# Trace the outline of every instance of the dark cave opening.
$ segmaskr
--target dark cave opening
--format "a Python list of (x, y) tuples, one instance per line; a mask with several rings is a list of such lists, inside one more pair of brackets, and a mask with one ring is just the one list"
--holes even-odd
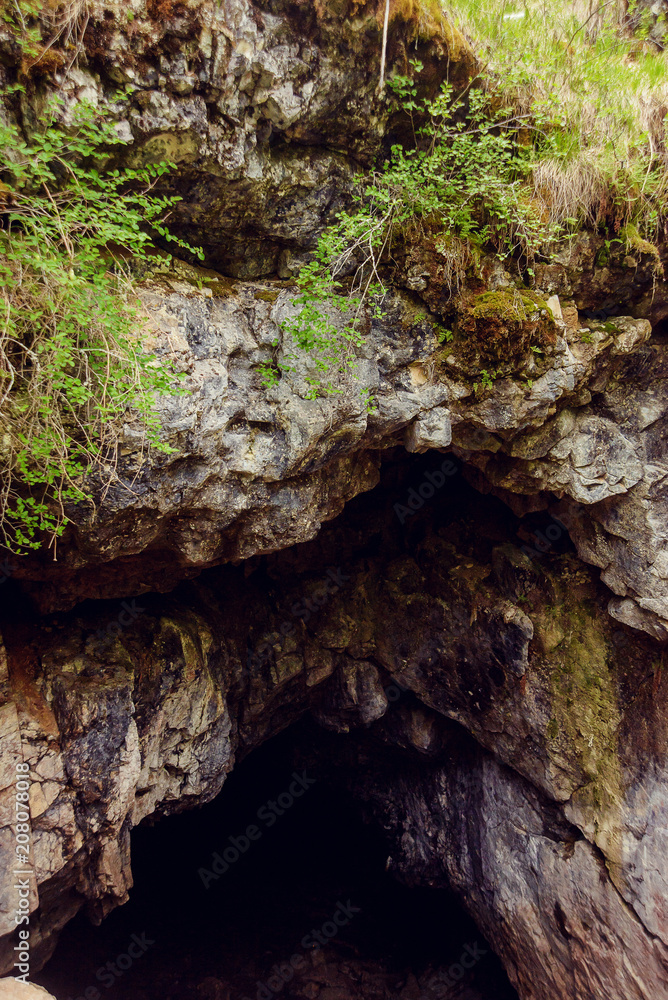
[(405, 1000), (513, 1000), (517, 997), (490, 946), (455, 897), (443, 889), (408, 888), (386, 872), (388, 848), (380, 828), (365, 821), (359, 808), (336, 777), (304, 762), (322, 730), (304, 720), (248, 756), (231, 774), (219, 796), (206, 806), (136, 828), (132, 834), (134, 886), (127, 904), (112, 912), (97, 928), (82, 913), (64, 929), (52, 960), (33, 978), (61, 1000), (245, 1000), (385, 1000), (394, 996)]
[[(271, 605), (279, 604), (282, 591), (342, 559), (349, 565), (356, 559), (374, 559), (382, 556), (413, 554), (430, 533), (440, 533), (457, 546), (464, 545), (473, 557), (489, 560), (493, 547), (509, 541), (539, 566), (575, 549), (565, 525), (541, 503), (532, 511), (529, 497), (525, 514), (518, 516), (499, 497), (475, 487), (485, 485), (477, 470), (449, 453), (434, 450), (412, 455), (399, 445), (381, 453), (378, 484), (351, 498), (337, 517), (323, 523), (313, 538), (264, 555), (252, 555), (240, 564), (226, 563), (204, 569), (163, 592), (138, 588), (112, 598), (82, 598), (69, 612), (39, 613), (39, 584), (10, 574), (3, 581), (0, 621), (6, 641), (21, 646), (29, 642), (37, 624), (62, 630), (74, 620), (91, 621), (90, 633), (100, 632), (99, 620), (114, 621), (123, 598), (136, 601), (147, 614), (160, 614), (161, 608), (185, 606), (208, 590), (233, 602), (243, 590), (245, 603), (252, 603), (249, 594), (253, 583), (267, 609), (261, 609), (256, 600), (249, 615), (240, 604), (236, 612), (249, 622), (249, 644)], [(120, 578), (130, 568), (112, 563), (110, 567)], [(173, 556), (158, 551), (155, 559), (174, 561)]]
[(652, 328), (652, 342), (660, 344), (664, 344), (668, 343), (668, 317), (664, 317), (655, 323)]
[[(290, 698), (277, 699), (261, 719), (262, 746), (258, 749), (258, 723), (251, 711), (237, 716), (239, 762), (214, 801), (188, 811), (186, 789), (181, 796), (182, 813), (152, 822), (150, 818), (132, 832), (132, 866), (135, 883), (128, 900), (95, 928), (83, 912), (66, 926), (52, 958), (34, 978), (59, 1000), (329, 1000), (468, 1000), (517, 1000), (499, 961), (457, 897), (441, 888), (407, 886), (385, 869), (390, 848), (381, 829), (362, 813), (350, 768), (344, 777), (339, 739), (349, 748), (357, 737), (375, 741), (382, 768), (404, 767), (381, 732), (354, 718), (351, 733), (328, 731), (327, 687), (302, 690), (296, 678)], [(546, 600), (544, 569), (559, 574), (574, 550), (565, 527), (546, 508), (518, 517), (499, 497), (475, 490), (476, 472), (442, 451), (410, 456), (400, 447), (384, 453), (379, 485), (349, 501), (340, 516), (324, 524), (313, 540), (243, 562), (209, 569), (165, 595), (141, 595), (143, 613), (122, 636), (127, 650), (139, 657), (151, 646), (160, 614), (205, 614), (214, 632), (240, 651), (241, 667), (227, 695), (233, 699), (274, 669), (281, 643), (272, 639), (286, 622), (293, 632), (306, 601), (315, 596), (328, 570), (344, 572), (347, 583), (321, 607), (314, 604), (304, 621), (311, 636), (346, 609), (355, 617), (363, 612), (353, 593), (362, 580), (373, 598), (398, 565), (414, 559), (425, 578), (415, 586), (429, 595), (457, 593), (459, 574), (480, 580), (496, 573), (501, 590), (516, 588), (494, 556), (509, 543), (525, 555), (518, 593), (510, 595), (527, 607)], [(48, 620), (49, 630), (67, 628), (72, 618), (93, 644), (106, 620), (115, 621), (115, 602), (87, 601), (74, 611)], [(297, 774), (313, 766), (321, 776), (273, 823), (257, 815), (265, 804), (288, 794)], [(507, 650), (489, 647), (488, 681), (478, 677), (482, 709), (508, 681), (502, 666)], [(389, 733), (415, 695), (406, 692), (382, 721)], [(452, 676), (452, 684), (473, 692), (470, 668)], [(327, 925), (336, 931), (320, 948), (313, 934)], [(385, 631), (396, 639), (398, 652), (406, 638), (389, 619)], [(284, 970), (294, 954), (303, 959), (298, 969)], [(427, 767), (426, 758), (413, 758), (407, 766)], [(350, 919), (341, 916), (347, 906), (355, 907)], [(390, 684), (391, 675), (381, 670), (382, 684)], [(248, 835), (249, 824), (257, 828), (258, 838)], [(161, 667), (170, 676), (169, 656)], [(288, 981), (274, 979), (282, 968)], [(374, 614), (386, 614), (381, 601)]]

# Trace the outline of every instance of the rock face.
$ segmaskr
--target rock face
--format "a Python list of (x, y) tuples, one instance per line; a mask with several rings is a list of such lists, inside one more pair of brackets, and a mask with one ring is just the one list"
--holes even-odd
[[(555, 338), (530, 384), (503, 378), (482, 394), (475, 386), (475, 368), (459, 356), (460, 347), (440, 348), (436, 319), (417, 312), (411, 298), (397, 293), (360, 352), (356, 376), (348, 379), (340, 394), (323, 399), (307, 400), (308, 358), (271, 390), (262, 388), (258, 365), (271, 359), (282, 319), (295, 313), (294, 293), (279, 286), (246, 283), (232, 293), (205, 295), (186, 283), (201, 276), (182, 265), (179, 279), (165, 274), (148, 282), (142, 297), (155, 329), (157, 351), (186, 373), (186, 395), (163, 402), (163, 427), (175, 454), (148, 467), (142, 461), (140, 429), (127, 424), (122, 473), (94, 514), (73, 510), (75, 545), (67, 542), (56, 564), (32, 557), (17, 561), (15, 572), (43, 610), (68, 607), (84, 596), (121, 597), (152, 589), (169, 590), (179, 579), (219, 562), (239, 560), (309, 539), (356, 494), (376, 485), (380, 451), (402, 442), (410, 452), (454, 446), (455, 453), (484, 472), (485, 482), (510, 494), (528, 493), (546, 507), (550, 496), (568, 498), (562, 512), (585, 559), (605, 567), (615, 564), (603, 579), (626, 601), (613, 603), (615, 615), (662, 638), (666, 579), (662, 574), (663, 539), (652, 526), (649, 506), (640, 496), (661, 487), (663, 397), (652, 384), (665, 365), (662, 345), (645, 346), (651, 328), (647, 320), (619, 317), (604, 326), (592, 322), (586, 337), (554, 320)], [(624, 496), (631, 537), (610, 530), (602, 501)], [(361, 387), (371, 389), (374, 409), (370, 413)], [(643, 537), (642, 565), (633, 549)], [(593, 388), (602, 402), (591, 402)]]
[[(126, 899), (131, 883), (130, 830), (144, 819), (180, 811), (215, 797), (236, 761), (309, 711), (322, 728), (321, 767), (342, 769), (394, 840), (393, 869), (410, 883), (453, 887), (495, 946), (523, 1000), (655, 998), (668, 994), (668, 765), (668, 699), (661, 644), (668, 636), (665, 433), (668, 292), (657, 258), (639, 244), (602, 257), (602, 240), (585, 233), (564, 256), (538, 268), (531, 291), (492, 257), (461, 277), (456, 296), (428, 243), (398, 262), (382, 318), (370, 318), (355, 370), (336, 395), (307, 399), (314, 361), (300, 356), (272, 389), (262, 388), (259, 367), (291, 353), (281, 322), (295, 314), (293, 277), (319, 232), (348, 197), (353, 175), (406, 128), (376, 93), (380, 55), (379, 3), (132, 1), (91, 7), (79, 66), (62, 81), (67, 102), (86, 97), (115, 115), (135, 164), (168, 156), (178, 164), (171, 183), (184, 195), (176, 220), (181, 235), (205, 247), (208, 269), (157, 260), (140, 289), (155, 352), (185, 374), (185, 394), (159, 403), (170, 456), (145, 456), (139, 424), (128, 418), (117, 474), (93, 510), (76, 508), (57, 555), (12, 558), (2, 567), (0, 623), (0, 849), (13, 859), (16, 764), (28, 765), (34, 875), (29, 902), (34, 967), (47, 958), (63, 925), (85, 904), (95, 920)], [(402, 69), (409, 38), (426, 64), (426, 87), (465, 81), (475, 59), (458, 33), (424, 13), (395, 22), (388, 63)], [(15, 891), (9, 866), (3, 865), (0, 898), (3, 970), (12, 969)], [(38, 105), (28, 89), (21, 110), (28, 122)], [(112, 96), (120, 84), (130, 85), (127, 103)], [(14, 73), (6, 41), (5, 80)]]
[[(501, 449), (493, 455), (465, 453), (483, 471), (488, 483), (514, 493), (536, 494), (538, 487), (564, 499), (555, 509), (563, 519), (582, 559), (601, 568), (601, 577), (615, 595), (609, 603), (610, 614), (618, 620), (664, 641), (668, 636), (668, 610), (665, 569), (666, 543), (662, 513), (665, 503), (666, 454), (664, 445), (665, 405), (660, 400), (666, 375), (663, 351), (646, 346), (626, 357), (609, 383), (592, 385), (596, 395), (588, 404), (575, 410), (567, 405), (533, 433), (515, 437), (508, 449)], [(507, 450), (515, 461), (508, 462)]]
[(495, 759), (481, 753), (476, 766), (470, 756), (396, 784), (390, 791), (376, 793), (378, 811), (392, 826), (396, 841), (395, 870), (413, 884), (451, 885), (466, 899), (480, 926), (504, 957), (509, 976), (522, 997), (663, 996), (668, 978), (668, 948), (642, 922), (611, 879), (605, 858), (573, 827), (564, 822), (563, 814), (537, 799), (533, 785), (521, 783)]
[[(500, 501), (474, 493), (456, 469), (432, 500), (401, 523), (403, 500), (444, 466), (430, 455), (385, 466), (383, 486), (354, 502), (312, 542), (270, 558), (253, 572), (230, 568), (212, 570), (166, 597), (135, 602), (136, 621), (119, 631), (108, 626), (119, 617), (113, 604), (49, 618), (49, 625), (4, 624), (9, 666), (4, 713), (6, 746), (30, 764), (33, 841), (40, 909), (32, 911), (31, 946), (39, 962), (54, 944), (54, 932), (85, 902), (98, 918), (124, 898), (131, 883), (129, 829), (148, 815), (178, 811), (214, 797), (235, 761), (309, 710), (323, 728), (323, 768), (349, 769), (357, 793), (370, 802), (396, 844), (392, 865), (411, 883), (454, 887), (495, 946), (522, 997), (661, 996), (668, 982), (665, 899), (668, 697), (652, 642), (621, 628), (605, 613), (605, 589), (569, 550), (528, 557), (518, 546), (523, 526)], [(327, 732), (348, 735), (334, 753)], [(11, 879), (3, 889), (3, 899), (11, 899)]]
[[(250, 557), (311, 538), (353, 496), (376, 483), (379, 451), (402, 441), (411, 452), (454, 445), (494, 489), (531, 496), (530, 506), (563, 498), (561, 513), (583, 558), (600, 567), (613, 594), (609, 611), (620, 620), (664, 640), (668, 635), (668, 580), (662, 525), (663, 346), (644, 346), (653, 322), (668, 314), (667, 288), (656, 256), (637, 238), (613, 251), (587, 233), (550, 264), (537, 266), (535, 290), (518, 292), (518, 280), (491, 258), (453, 283), (429, 240), (398, 262), (394, 282), (409, 292), (394, 296), (383, 321), (373, 320), (358, 364), (358, 381), (349, 380), (340, 396), (307, 401), (308, 361), (268, 393), (262, 388), (258, 365), (289, 353), (280, 323), (295, 312), (291, 279), (324, 226), (349, 197), (349, 178), (408, 127), (377, 94), (382, 3), (265, 3), (135, 0), (127, 7), (91, 5), (76, 70), (56, 76), (66, 108), (85, 98), (116, 119), (132, 164), (167, 157), (178, 167), (170, 183), (183, 197), (173, 222), (180, 234), (202, 246), (220, 273), (174, 264), (147, 277), (143, 298), (159, 352), (187, 374), (187, 396), (161, 404), (165, 434), (176, 453), (169, 460), (141, 456), (139, 428), (128, 425), (117, 479), (92, 510), (71, 510), (72, 526), (54, 564), (50, 555), (17, 560), (10, 568), (42, 610), (70, 607), (84, 596), (113, 597), (167, 589), (206, 566)], [(463, 87), (476, 59), (457, 29), (418, 6), (394, 7), (388, 67), (402, 68), (409, 40), (424, 63), (423, 86), (434, 92), (445, 77)], [(516, 354), (506, 376), (481, 393), (474, 389), (479, 371), (512, 351)], [(39, 106), (34, 80), (21, 98), (24, 120), (33, 120)], [(457, 331), (451, 349), (439, 343), (443, 321)], [(13, 49), (6, 41), (8, 83), (11, 79)], [(361, 387), (370, 393), (376, 408), (369, 414)], [(260, 275), (274, 276), (269, 284), (247, 280)], [(126, 86), (127, 100), (117, 100), (119, 84)]]
[[(181, 234), (205, 251), (208, 264), (243, 280), (293, 271), (295, 255), (312, 248), (318, 231), (346, 202), (352, 178), (362, 165), (369, 166), (382, 143), (388, 141), (389, 104), (378, 99), (383, 0), (223, 0), (128, 0), (95, 1), (87, 5), (78, 66), (56, 74), (59, 92), (68, 104), (86, 99), (117, 119), (120, 134), (131, 143), (129, 157), (134, 165), (167, 160), (179, 166), (172, 185), (184, 198), (173, 219)], [(406, 18), (396, 6), (387, 64), (405, 67), (408, 56), (428, 63), (427, 84), (435, 91), (448, 72), (453, 83), (464, 85), (476, 60), (465, 39), (441, 18), (425, 12)], [(50, 65), (72, 63), (71, 51), (60, 52), (58, 36), (51, 50)], [(35, 104), (29, 95), (23, 104), (30, 119), (35, 115)], [(30, 79), (49, 77), (38, 61)], [(7, 63), (17, 56), (15, 48), (5, 41)]]
[(31, 983), (26, 983), (11, 977), (0, 980), (0, 997), (4, 1000), (55, 1000), (46, 990), (41, 987)]

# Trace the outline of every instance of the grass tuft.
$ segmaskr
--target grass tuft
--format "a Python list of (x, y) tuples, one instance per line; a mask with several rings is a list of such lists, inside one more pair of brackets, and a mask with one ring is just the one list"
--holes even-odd
[(442, 8), (470, 40), (481, 61), (490, 88), (502, 93), (516, 115), (525, 115), (537, 152), (534, 180), (536, 198), (543, 200), (551, 219), (561, 222), (571, 218), (585, 225), (611, 219), (617, 229), (633, 220), (647, 238), (655, 239), (665, 214), (668, 155), (666, 148), (666, 116), (668, 112), (668, 58), (651, 39), (655, 20), (649, 9), (630, 4), (528, 0), (521, 3), (509, 0), (489, 4), (486, 0), (443, 0)]

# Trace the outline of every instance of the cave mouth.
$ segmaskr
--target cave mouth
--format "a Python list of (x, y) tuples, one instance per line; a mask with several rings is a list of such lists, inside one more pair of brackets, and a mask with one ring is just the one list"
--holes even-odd
[(309, 751), (323, 731), (305, 719), (249, 755), (231, 774), (219, 796), (208, 805), (136, 828), (131, 835), (134, 884), (128, 903), (114, 911), (96, 928), (82, 912), (64, 930), (52, 958), (33, 979), (60, 1000), (270, 1000), (382, 1000), (396, 997), (402, 1000), (517, 1000), (497, 957), (458, 900), (444, 889), (406, 887), (387, 873), (388, 848), (380, 828), (364, 818), (358, 805), (336, 778), (336, 767), (323, 777), (321, 765), (309, 766)]

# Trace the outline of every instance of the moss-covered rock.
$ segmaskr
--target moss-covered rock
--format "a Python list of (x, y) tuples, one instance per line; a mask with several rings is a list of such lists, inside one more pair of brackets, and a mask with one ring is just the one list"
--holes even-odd
[(620, 231), (620, 236), (624, 242), (628, 252), (637, 254), (649, 258), (653, 267), (657, 274), (663, 274), (663, 269), (660, 254), (657, 246), (640, 236), (636, 226), (629, 224)]
[(457, 329), (461, 339), (465, 339), (469, 347), (481, 360), (495, 364), (504, 363), (517, 363), (533, 347), (541, 350), (553, 346), (556, 340), (556, 324), (551, 311), (541, 297), (527, 289), (485, 291), (474, 298), (470, 306), (459, 318)]

